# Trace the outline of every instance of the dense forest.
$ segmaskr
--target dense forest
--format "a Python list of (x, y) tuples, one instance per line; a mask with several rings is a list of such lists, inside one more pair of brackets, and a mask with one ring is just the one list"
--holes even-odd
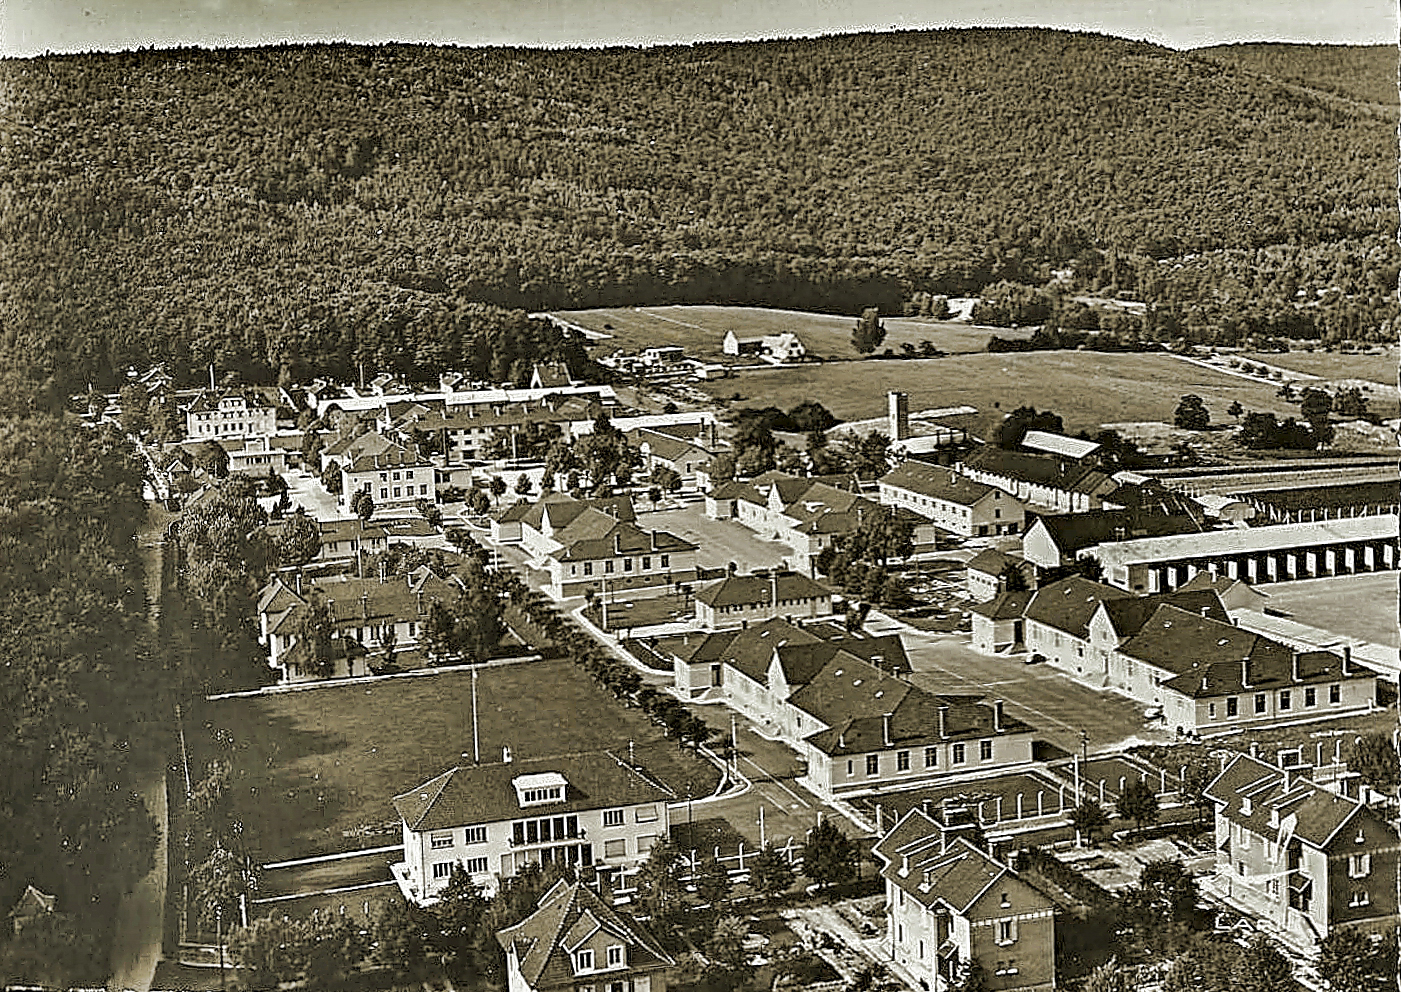
[(1324, 91), (1344, 98), (1391, 106), (1401, 103), (1397, 82), (1397, 52), (1395, 46), (1352, 46), (1317, 44), (1263, 43), (1242, 43), (1197, 49), (1194, 54), (1207, 57), (1225, 65), (1281, 81)]
[[(1395, 310), (1394, 121), (1374, 108), (1313, 92), (1223, 59), (1102, 36), (1027, 29), (952, 30), (665, 48), (556, 51), (336, 45), (229, 51), (179, 50), (35, 58), (0, 62), (0, 222), (6, 363), (23, 396), (48, 401), (92, 383), (111, 386), (120, 367), (158, 357), (187, 372), (212, 363), (260, 380), (368, 366), (413, 375), (452, 365), (484, 375), (508, 375), (516, 360), (492, 353), (503, 335), (544, 354), (578, 349), (523, 313), (535, 309), (672, 302), (752, 303), (857, 314), (867, 305), (896, 314), (922, 296), (972, 294), (999, 281), (1038, 287), (1069, 271), (1069, 289), (1139, 295), (1168, 327), (1209, 337), (1221, 322), (1243, 325), (1227, 336), (1288, 328), (1333, 339), (1382, 337)], [(1385, 54), (1345, 50), (1370, 65)]]

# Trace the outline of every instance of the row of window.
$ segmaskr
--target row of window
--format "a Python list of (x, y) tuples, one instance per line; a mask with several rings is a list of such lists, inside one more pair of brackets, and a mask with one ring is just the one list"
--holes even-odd
[[(714, 612), (723, 614), (748, 612), (756, 608), (768, 605), (767, 603), (751, 604), (733, 604), (716, 607)], [(813, 599), (793, 600), (781, 599), (778, 603), (779, 607), (793, 606), (806, 608), (814, 601)]]
[[(956, 743), (951, 746), (951, 764), (956, 765), (967, 763), (967, 743)], [(934, 746), (923, 748), (923, 763), (925, 768), (938, 768), (939, 747)], [(896, 772), (908, 772), (911, 767), (911, 750), (896, 751)], [(876, 776), (880, 774), (880, 754), (870, 754), (865, 757), (865, 772), (867, 776)], [(979, 761), (989, 761), (993, 759), (993, 740), (979, 740), (978, 745)], [(848, 759), (846, 773), (849, 778), (855, 775), (855, 759)]]
[[(400, 471), (396, 471), (392, 472), (392, 481), (411, 480), (415, 478), (413, 469), (402, 470), (402, 477)], [(379, 480), (382, 482), (390, 481), (391, 473), (382, 471), (379, 474)]]
[[(576, 973), (595, 970), (595, 955), (593, 949), (581, 949), (575, 953), (574, 961)], [(611, 945), (606, 948), (604, 967), (609, 968), (621, 967), (625, 965), (624, 949), (623, 945)]]
[[(1278, 712), (1292, 711), (1295, 698), (1294, 694), (1295, 690), (1285, 689), (1278, 691)], [(1253, 712), (1257, 715), (1268, 713), (1268, 693), (1260, 692), (1253, 695)], [(1303, 689), (1303, 708), (1309, 708), (1318, 705), (1317, 687), (1310, 686)], [(1238, 717), (1240, 710), (1240, 697), (1228, 697), (1225, 701), (1225, 716), (1229, 718)], [(1341, 702), (1341, 684), (1330, 684), (1328, 688), (1328, 704), (1338, 706)], [(1216, 702), (1208, 702), (1208, 714), (1210, 719), (1216, 719), (1218, 715), (1218, 707)]]
[[(485, 874), (488, 870), (488, 860), (485, 856), (465, 859), (462, 863), (463, 867), (468, 874)], [(432, 878), (437, 879), (445, 879), (450, 877), (455, 861), (437, 862), (432, 864)]]
[[(412, 485), (403, 487), (396, 486), (392, 487), (392, 492), (393, 498), (411, 497), (415, 496), (414, 489)], [(381, 487), (379, 490), (379, 497), (382, 501), (390, 498), (390, 487)], [(423, 496), (428, 496), (428, 484), (420, 484), (418, 488), (418, 495)]]
[[(649, 571), (653, 568), (651, 556), (642, 556), (639, 560), (639, 571)], [(634, 559), (630, 557), (622, 558), (622, 571), (626, 573), (634, 571)], [(611, 574), (615, 572), (615, 561), (606, 559), (603, 563), (603, 574)], [(594, 562), (585, 561), (582, 566), (584, 576), (594, 576)], [(666, 569), (670, 567), (670, 556), (662, 553), (659, 557), (659, 568)], [(577, 575), (578, 566), (570, 565), (570, 575)]]

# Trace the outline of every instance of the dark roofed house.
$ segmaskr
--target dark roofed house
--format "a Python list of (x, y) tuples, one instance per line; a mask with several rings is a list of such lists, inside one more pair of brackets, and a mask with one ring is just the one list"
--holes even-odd
[(982, 969), (981, 986), (993, 992), (1049, 992), (1056, 987), (1055, 954), (1055, 902), (1044, 892), (950, 825), (945, 825), (917, 808), (909, 811), (873, 848), (885, 880), (888, 915), (882, 949), (929, 992), (948, 992), (958, 986), (963, 968), (973, 961)]
[(1030, 601), (1025, 614), (1027, 650), (1062, 669), (1080, 675), (1087, 671), (1086, 659), (1089, 654), (1089, 624), (1101, 602), (1108, 599), (1127, 598), (1133, 594), (1077, 576), (1071, 576), (1038, 589)]
[(941, 530), (964, 537), (975, 537), (1021, 533), (1025, 522), (1025, 506), (1007, 492), (959, 474), (953, 469), (907, 459), (879, 480), (880, 500), (883, 504), (903, 508), (931, 521)]
[(1106, 541), (1117, 541), (1140, 537), (1202, 532), (1204, 528), (1200, 520), (1186, 515), (1171, 516), (1120, 509), (1103, 509), (1069, 514), (1041, 516), (1028, 527), (1023, 542), (1023, 555), (1041, 569), (1052, 569), (1075, 564), (1079, 552)]
[(1007, 581), (1005, 574), (1008, 568), (1016, 568), (1021, 574), (1027, 589), (1035, 589), (1037, 582), (1037, 570), (1034, 564), (1026, 560), (989, 547), (977, 553), (966, 565), (966, 588), (969, 598), (978, 603), (991, 599), (1000, 592), (1006, 591)]
[(677, 798), (644, 770), (605, 751), (514, 761), (508, 747), (499, 762), (455, 767), (392, 799), (402, 825), (405, 860), (390, 867), (404, 897), (419, 905), (432, 905), (456, 867), (490, 889), (531, 863), (552, 863), (576, 866), (630, 866), (644, 860), (652, 844), (669, 833), (667, 801)]
[(990, 654), (1015, 651), (1024, 646), (1024, 613), (1034, 593), (1031, 589), (1021, 591), (1001, 592), (989, 600), (977, 603), (970, 607), (972, 647), (981, 653)]
[(1241, 754), (1230, 761), (1204, 793), (1215, 804), (1216, 875), (1205, 887), (1290, 934), (1290, 940), (1308, 950), (1340, 927), (1381, 934), (1394, 929), (1398, 921), (1396, 881), (1401, 838), (1386, 818), (1357, 799), (1328, 790), (1310, 780), (1307, 769), (1280, 768)]
[(1216, 618), (1164, 603), (1120, 649), (1112, 667), (1121, 669), (1126, 688), (1139, 698), (1162, 706), (1165, 723), (1189, 733), (1211, 734), (1313, 719), (1327, 719), (1366, 713), (1376, 706), (1378, 679), (1375, 672), (1352, 661), (1348, 646), (1339, 655), (1329, 651), (1301, 651)]
[(696, 596), (696, 613), (698, 622), (704, 627), (715, 628), (771, 618), (776, 616), (812, 618), (830, 615), (832, 611), (832, 593), (826, 587), (802, 574), (786, 570), (774, 570), (767, 573), (728, 576), (704, 587)]
[(1045, 508), (1060, 513), (1079, 513), (1104, 507), (1106, 495), (1117, 489), (1119, 484), (1109, 475), (1067, 456), (1029, 452), (1007, 451), (992, 445), (986, 445), (968, 454), (957, 466), (961, 474), (1009, 493), (1027, 505)]
[(649, 931), (583, 883), (560, 881), (544, 894), (532, 915), (495, 935), (507, 955), (508, 992), (573, 992), (577, 989), (594, 988), (607, 992), (666, 992), (668, 970), (676, 963)]

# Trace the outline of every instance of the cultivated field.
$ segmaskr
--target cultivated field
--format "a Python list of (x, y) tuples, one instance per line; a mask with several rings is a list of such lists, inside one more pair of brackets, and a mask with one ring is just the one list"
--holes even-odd
[[(721, 359), (722, 338), (731, 329), (741, 338), (794, 331), (811, 354), (837, 358), (857, 358), (850, 344), (850, 333), (857, 317), (746, 307), (700, 306), (658, 306), (638, 308), (616, 308), (557, 312), (557, 316), (607, 337), (596, 339), (595, 353), (607, 354), (618, 348), (631, 353), (650, 346), (681, 345), (692, 359)], [(1032, 331), (988, 328), (961, 323), (914, 319), (882, 318), (887, 335), (882, 347), (899, 352), (902, 342), (917, 345), (927, 338), (943, 351), (953, 354), (984, 352), (991, 335), (1028, 338)]]
[[(215, 738), (222, 729), (232, 732), (233, 803), (262, 862), (396, 844), (401, 836), (391, 798), (473, 756), (471, 679), (464, 671), (420, 677), (205, 703), (200, 719), (186, 724), (193, 773), (228, 751)], [(482, 669), (478, 686), (479, 740), (483, 761), (499, 761), (505, 745), (521, 758), (608, 748), (623, 756), (632, 740), (637, 761), (683, 796), (688, 780), (702, 796), (718, 782), (717, 770), (664, 738), (639, 710), (623, 707), (568, 661), (547, 661)]]
[(715, 398), (728, 398), (738, 391), (744, 398), (741, 405), (790, 407), (810, 398), (821, 402), (836, 415), (846, 421), (884, 415), (887, 390), (908, 392), (910, 410), (970, 405), (989, 417), (997, 404), (1006, 412), (1025, 403), (1060, 413), (1068, 430), (1096, 429), (1102, 423), (1157, 420), (1171, 422), (1182, 394), (1200, 394), (1215, 423), (1233, 423), (1224, 411), (1237, 399), (1247, 409), (1292, 414), (1295, 410), (1275, 395), (1277, 387), (1205, 368), (1161, 353), (1110, 354), (1076, 351), (965, 355), (933, 360), (872, 361), (746, 372), (732, 378), (697, 384)]
[(1269, 597), (1269, 606), (1290, 612), (1292, 620), (1342, 635), (1361, 638), (1379, 644), (1401, 647), (1401, 634), (1398, 630), (1398, 598), (1401, 594), (1398, 572), (1391, 571), (1270, 584), (1261, 588)]
[(1398, 357), (1396, 349), (1386, 349), (1385, 353), (1371, 355), (1297, 351), (1280, 354), (1247, 354), (1240, 356), (1244, 359), (1320, 377), (1326, 380), (1363, 379), (1393, 386), (1397, 385)]

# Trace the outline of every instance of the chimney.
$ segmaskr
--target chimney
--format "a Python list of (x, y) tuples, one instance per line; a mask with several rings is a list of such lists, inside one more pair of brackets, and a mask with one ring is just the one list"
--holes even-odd
[(1294, 649), (1291, 653), (1291, 682), (1297, 682), (1300, 680), (1300, 652)]
[(777, 580), (778, 576), (776, 568), (770, 572), (770, 583), (771, 605), (776, 611), (779, 601), (778, 597)]
[(621, 534), (615, 531), (613, 544), (614, 546), (614, 555), (621, 555)]
[(1251, 758), (1257, 758), (1259, 751), (1258, 742), (1252, 741), (1249, 745), (1248, 753)]
[(931, 871), (928, 869), (923, 869), (922, 876), (921, 889), (928, 890), (931, 884)]
[(422, 591), (416, 594), (417, 606), (417, 612), (420, 616), (426, 613), (424, 606)]
[(901, 859), (901, 864), (900, 873), (902, 877), (908, 876), (909, 870), (909, 858), (907, 854), (902, 854)]
[(1249, 659), (1244, 657), (1241, 661), (1241, 683), (1243, 688), (1251, 688), (1249, 666)]
[(924, 815), (928, 816), (931, 803), (931, 800), (928, 796), (921, 800), (921, 810)]
[(883, 746), (890, 747), (892, 743), (891, 736), (891, 723), (892, 713), (888, 712), (882, 715), (883, 727)]
[(995, 732), (1001, 733), (1003, 729), (1003, 700), (998, 699), (993, 702), (994, 728)]
[(846, 746), (845, 743), (844, 729), (839, 732), (838, 748), (844, 750)]
[(368, 596), (366, 592), (362, 591), (361, 597), (362, 621), (368, 621)]
[(1207, 677), (1203, 676), (1200, 683), (1200, 690), (1204, 695), (1208, 689), (1208, 682)]
[(1343, 649), (1341, 669), (1341, 676), (1346, 677), (1350, 676), (1351, 652), (1351, 645), (1344, 645)]
[(512, 763), (512, 753), (509, 746), (502, 746), (502, 762), (506, 764)]
[(302, 591), (302, 574), (299, 569), (295, 574), (295, 586), (297, 594), (300, 595)]
[(909, 438), (908, 396), (906, 393), (892, 391), (888, 393), (888, 431), (892, 441), (900, 441)]
[(939, 735), (941, 739), (947, 739), (947, 718), (949, 707), (947, 704), (941, 704), (938, 709), (938, 719)]

